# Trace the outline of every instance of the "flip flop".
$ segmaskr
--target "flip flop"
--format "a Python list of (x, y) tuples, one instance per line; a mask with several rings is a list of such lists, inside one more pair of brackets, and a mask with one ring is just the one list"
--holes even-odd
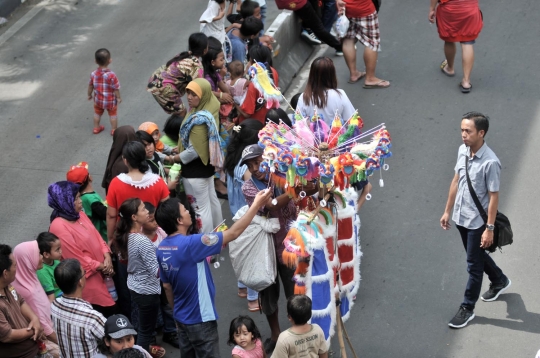
[(94, 128), (93, 130), (93, 134), (98, 134), (104, 130), (106, 128), (102, 125), (97, 128)]
[(455, 75), (455, 73), (453, 74), (448, 73), (444, 68), (446, 67), (448, 63), (446, 59), (441, 63), (440, 67), (441, 71), (447, 76), (450, 77), (454, 77)]
[(461, 92), (466, 94), (471, 92), (472, 88), (472, 84), (471, 83), (470, 87), (466, 88), (463, 86), (461, 82), (459, 84), (461, 91)]
[[(379, 89), (386, 88), (390, 87), (390, 82), (386, 80), (382, 80), (378, 82), (378, 83), (370, 85), (366, 84), (363, 85), (363, 88), (368, 89)], [(388, 82), (388, 84), (387, 86), (381, 85), (384, 82)]]
[(366, 73), (367, 72), (361, 72), (361, 74), (358, 78), (357, 80), (353, 81), (350, 79), (348, 81), (349, 84), (353, 84), (358, 82), (358, 81), (364, 77), (365, 77)]
[[(247, 288), (239, 288), (238, 291), (238, 296), (242, 298), (247, 298)], [(245, 290), (246, 291), (241, 291), (241, 290)]]
[[(260, 311), (260, 307), (258, 304), (257, 307), (249, 307), (249, 304), (248, 306), (248, 310), (251, 312), (258, 312)], [(251, 302), (250, 300), (249, 302)]]

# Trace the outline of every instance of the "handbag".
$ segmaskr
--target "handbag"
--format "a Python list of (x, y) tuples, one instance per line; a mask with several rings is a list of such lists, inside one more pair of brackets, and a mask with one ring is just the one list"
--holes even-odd
[[(508, 218), (501, 212), (497, 211), (495, 223), (494, 237), (492, 245), (486, 250), (490, 252), (495, 252), (497, 247), (501, 250), (502, 246), (505, 246), (513, 243), (513, 234), (510, 222)], [(469, 159), (467, 154), (466, 156), (466, 176), (469, 190), (471, 194), (473, 200), (482, 218), (486, 224), (488, 218), (487, 214), (481, 204), (472, 185), (469, 175), (468, 170), (468, 165)]]

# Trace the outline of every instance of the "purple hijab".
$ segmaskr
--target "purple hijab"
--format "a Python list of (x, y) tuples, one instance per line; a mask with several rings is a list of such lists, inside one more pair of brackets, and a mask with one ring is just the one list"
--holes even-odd
[(48, 204), (53, 210), (50, 217), (50, 222), (52, 222), (55, 218), (60, 217), (70, 221), (76, 221), (80, 217), (79, 213), (75, 211), (75, 204), (74, 206), (75, 199), (80, 187), (80, 185), (67, 181), (60, 181), (50, 185), (48, 189)]

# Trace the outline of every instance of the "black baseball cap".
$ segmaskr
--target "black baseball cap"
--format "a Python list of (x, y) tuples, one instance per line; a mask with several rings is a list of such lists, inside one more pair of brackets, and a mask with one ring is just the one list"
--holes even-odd
[(137, 335), (137, 332), (129, 320), (126, 316), (119, 314), (115, 314), (117, 315), (110, 316), (107, 320), (105, 324), (105, 335), (110, 337), (114, 339), (118, 339), (124, 337), (128, 335)]
[(263, 154), (264, 150), (257, 144), (253, 144), (245, 147), (242, 153), (242, 156), (241, 160), (240, 165), (242, 165), (246, 164), (246, 161), (260, 156)]

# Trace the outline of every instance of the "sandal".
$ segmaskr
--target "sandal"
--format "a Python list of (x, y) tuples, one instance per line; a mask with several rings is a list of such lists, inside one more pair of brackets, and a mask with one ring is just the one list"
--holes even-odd
[(238, 296), (242, 298), (247, 298), (247, 288), (239, 288), (238, 291)]
[[(390, 87), (390, 82), (386, 80), (382, 80), (375, 84), (365, 84), (364, 83), (363, 88), (368, 89), (381, 89)], [(383, 85), (384, 81), (388, 83), (388, 85)]]
[[(255, 301), (248, 301), (248, 310), (251, 312), (259, 312), (261, 308), (260, 307), (258, 303), (258, 300), (253, 300)], [(250, 305), (249, 304), (254, 302), (258, 304), (257, 305), (256, 307), (250, 307)]]
[(165, 356), (166, 350), (162, 347), (158, 345), (151, 345), (149, 346), (150, 350), (150, 355), (154, 358), (161, 358)]
[(446, 67), (448, 63), (446, 59), (442, 62), (441, 63), (440, 68), (443, 73), (447, 76), (450, 77), (454, 77), (455, 75), (455, 73), (453, 74), (450, 73), (445, 70), (445, 66)]
[(349, 84), (353, 84), (358, 82), (361, 79), (366, 76), (366, 72), (360, 72), (361, 74), (357, 79), (353, 81), (354, 80), (349, 79), (348, 82)]
[(115, 131), (115, 129), (112, 129), (110, 133), (111, 136), (113, 136)]
[(94, 128), (93, 130), (93, 134), (98, 134), (104, 130), (106, 128), (102, 125), (101, 124), (98, 128)]
[(461, 91), (461, 92), (466, 94), (471, 92), (472, 88), (472, 84), (470, 84), (470, 87), (465, 87), (461, 84), (463, 83), (461, 81), (459, 84)]

